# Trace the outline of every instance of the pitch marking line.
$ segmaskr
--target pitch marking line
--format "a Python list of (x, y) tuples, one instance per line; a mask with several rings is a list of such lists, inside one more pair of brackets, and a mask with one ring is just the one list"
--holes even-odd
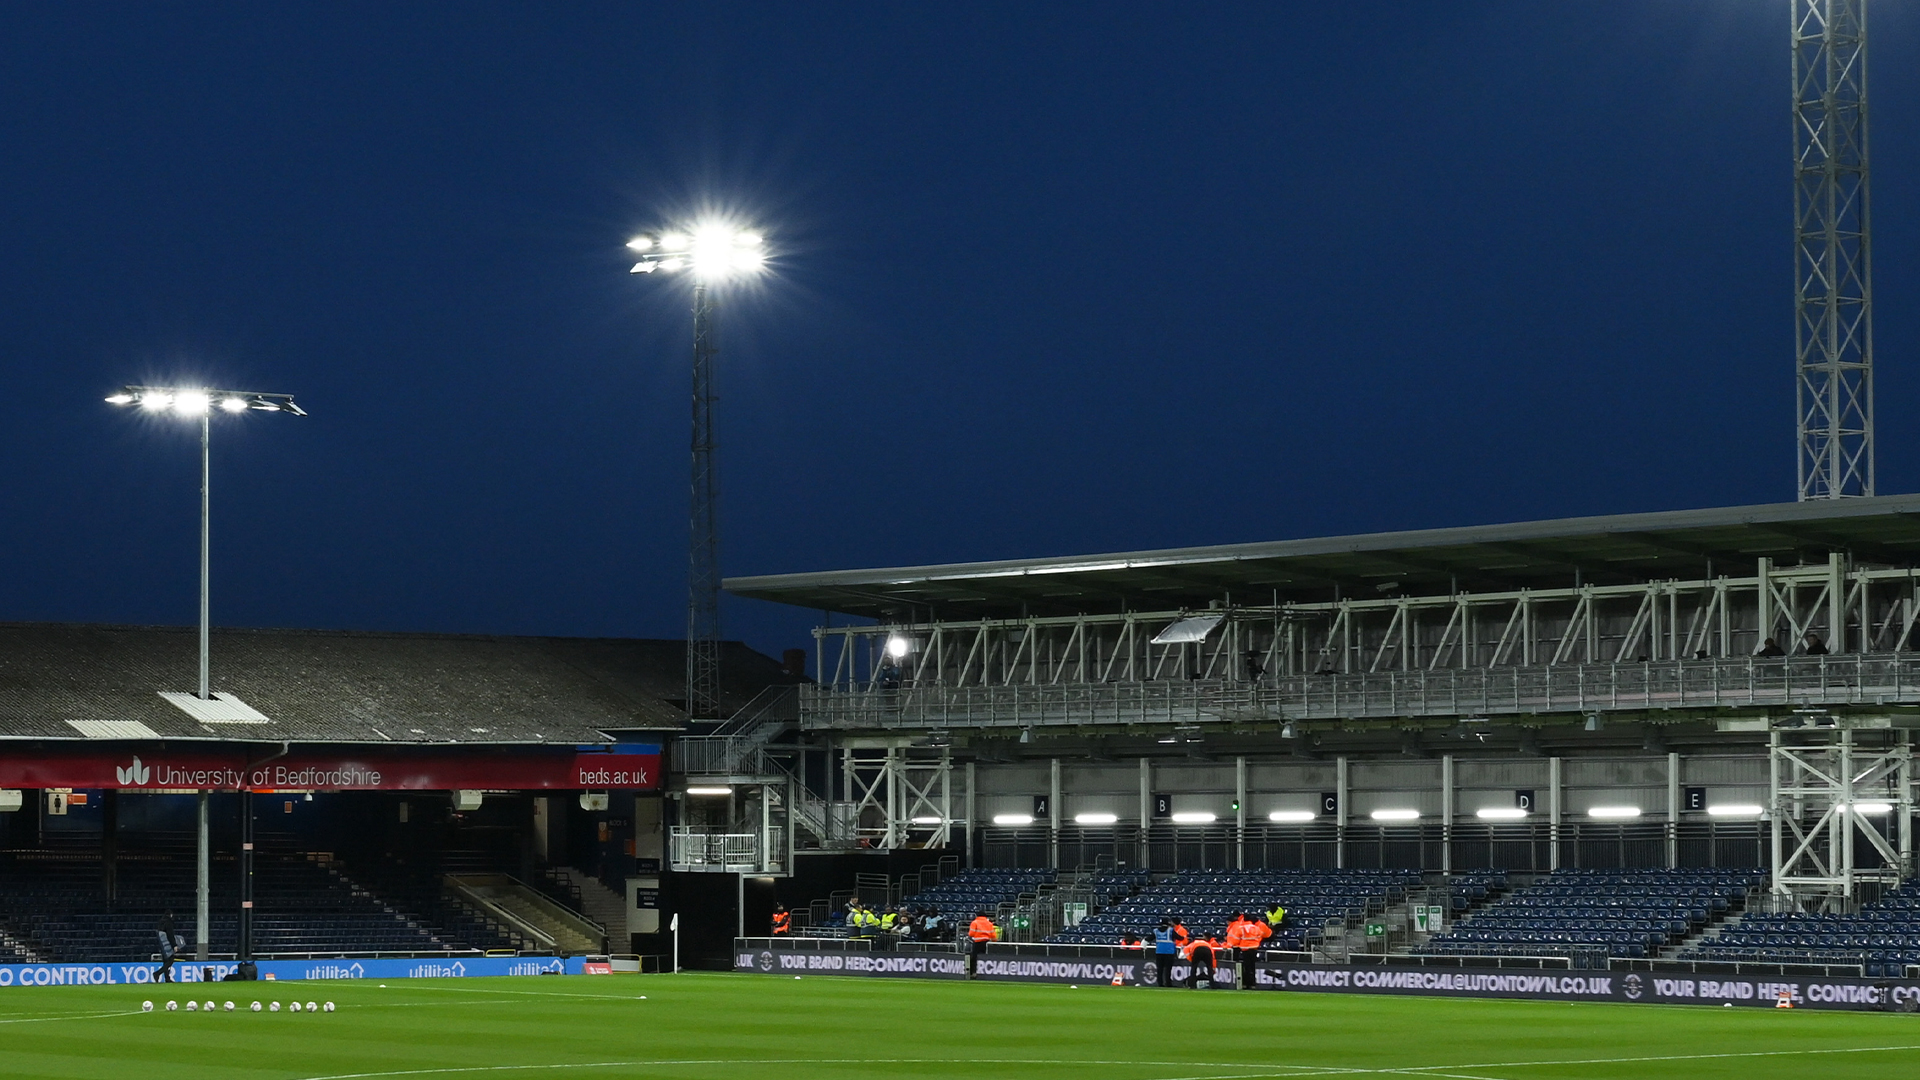
[(791, 1059), (663, 1059), (606, 1062), (446, 1067), (352, 1073), (305, 1077), (300, 1080), (372, 1080), (389, 1077), (447, 1075), (517, 1071), (542, 1071), (659, 1066), (729, 1066), (791, 1064), (878, 1065), (916, 1065), (921, 1064), (1175, 1067), (1199, 1067), (1245, 1070), (1220, 1076), (1157, 1078), (1153, 1080), (1260, 1080), (1264, 1077), (1287, 1077), (1319, 1075), (1315, 1066), (1274, 1064), (1087, 1060), (1083, 1059), (875, 1059), (795, 1058)]

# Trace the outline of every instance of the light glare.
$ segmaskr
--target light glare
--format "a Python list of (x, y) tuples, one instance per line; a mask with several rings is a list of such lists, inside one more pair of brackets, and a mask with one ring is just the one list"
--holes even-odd
[(1763, 813), (1763, 807), (1757, 804), (1715, 804), (1707, 806), (1707, 813), (1713, 817), (1760, 817)]
[(1314, 821), (1317, 815), (1312, 810), (1276, 810), (1268, 813), (1268, 820), (1272, 822), (1287, 823), (1301, 823)]
[(634, 238), (627, 242), (626, 246), (630, 249), (636, 251), (647, 251), (653, 247), (654, 241), (652, 237), (642, 235)]
[(723, 796), (732, 795), (733, 789), (729, 786), (691, 786), (686, 789), (686, 794), (693, 796)]
[(1088, 812), (1075, 815), (1074, 820), (1076, 824), (1085, 825), (1111, 825), (1116, 823), (1118, 819), (1116, 814), (1103, 812)]
[(220, 401), (220, 408), (224, 411), (230, 413), (237, 413), (245, 411), (248, 407), (247, 403), (243, 398), (229, 396)]
[(1636, 818), (1642, 815), (1640, 808), (1632, 806), (1598, 806), (1589, 809), (1588, 816), (1593, 818), (1626, 819)]
[(1383, 809), (1370, 812), (1370, 817), (1377, 821), (1406, 821), (1415, 820), (1420, 817), (1420, 811), (1413, 809)]
[(886, 651), (888, 655), (896, 659), (902, 658), (908, 655), (912, 647), (911, 641), (903, 636), (896, 635), (889, 638), (886, 645)]
[(1019, 814), (995, 814), (992, 819), (993, 824), (997, 826), (1030, 826), (1034, 820), (1031, 815)]
[(1209, 824), (1217, 821), (1217, 815), (1211, 812), (1197, 811), (1195, 812), (1179, 812), (1172, 814), (1172, 821), (1177, 824)]
[(1861, 815), (1870, 815), (1875, 816), (1889, 814), (1893, 809), (1892, 804), (1884, 802), (1856, 802), (1849, 808), (1855, 813)]
[(139, 403), (142, 408), (149, 411), (162, 411), (172, 406), (173, 400), (172, 395), (161, 393), (148, 393), (141, 396)]
[(1528, 817), (1528, 811), (1518, 807), (1490, 807), (1476, 810), (1476, 818), (1491, 820), (1513, 820)]

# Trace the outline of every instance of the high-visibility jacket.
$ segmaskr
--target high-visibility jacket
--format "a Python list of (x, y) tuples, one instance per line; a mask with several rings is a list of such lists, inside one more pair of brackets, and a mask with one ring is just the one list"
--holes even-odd
[(1277, 928), (1285, 917), (1286, 913), (1284, 906), (1276, 905), (1276, 907), (1267, 913), (1267, 920), (1270, 925)]
[(1244, 919), (1235, 919), (1226, 929), (1224, 940), (1226, 947), (1236, 949), (1250, 946), (1247, 936), (1250, 923)]
[(879, 925), (884, 930), (892, 930), (896, 924), (897, 918), (897, 913), (890, 912), (879, 918)]
[(791, 913), (782, 911), (774, 914), (772, 918), (772, 933), (777, 935), (789, 933)]
[(1191, 940), (1191, 936), (1182, 923), (1175, 922), (1172, 928), (1173, 939), (1176, 945), (1184, 947)]
[(1260, 948), (1266, 940), (1272, 936), (1272, 928), (1265, 923), (1254, 920), (1250, 920), (1243, 929), (1244, 948)]
[(980, 916), (971, 921), (968, 933), (970, 940), (980, 942), (997, 940), (999, 933), (998, 929), (992, 921), (985, 916)]
[(1172, 954), (1178, 951), (1178, 945), (1170, 928), (1157, 928), (1154, 933), (1156, 953), (1167, 954)]

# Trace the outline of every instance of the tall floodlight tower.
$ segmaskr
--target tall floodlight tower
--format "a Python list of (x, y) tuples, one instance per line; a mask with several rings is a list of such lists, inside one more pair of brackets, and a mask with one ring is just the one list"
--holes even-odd
[(720, 583), (716, 477), (714, 468), (713, 379), (716, 322), (711, 289), (727, 279), (751, 275), (765, 267), (760, 235), (719, 224), (702, 224), (686, 230), (637, 237), (626, 245), (643, 256), (632, 268), (632, 273), (691, 273), (693, 330), (689, 558), (685, 708), (690, 719), (708, 719), (720, 715)]
[(1865, 0), (1791, 0), (1794, 110), (1798, 480), (1800, 501), (1874, 495), (1874, 462), (1869, 187)]

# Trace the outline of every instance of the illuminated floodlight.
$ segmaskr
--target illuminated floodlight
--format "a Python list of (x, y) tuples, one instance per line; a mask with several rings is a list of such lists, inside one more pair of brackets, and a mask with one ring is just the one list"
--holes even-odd
[(1858, 815), (1876, 816), (1890, 814), (1893, 809), (1892, 804), (1884, 802), (1856, 802), (1842, 809), (1849, 809), (1854, 813)]
[(173, 404), (174, 411), (185, 416), (199, 416), (207, 413), (211, 409), (212, 400), (208, 393), (202, 390), (183, 390), (175, 396)]
[(137, 398), (131, 393), (126, 391), (122, 391), (104, 398), (106, 402), (118, 405), (124, 405), (133, 403)]
[(1707, 806), (1707, 813), (1713, 817), (1756, 818), (1762, 816), (1764, 811), (1762, 806), (1755, 804), (1715, 804)]
[(246, 411), (249, 407), (248, 403), (243, 397), (229, 395), (221, 398), (218, 405), (225, 413), (236, 414)]
[(689, 269), (703, 281), (714, 281), (733, 276), (746, 276), (762, 270), (766, 263), (762, 236), (757, 232), (737, 230), (726, 224), (711, 222), (700, 224), (686, 231), (669, 231), (657, 237), (645, 235), (630, 240), (626, 246), (647, 256), (632, 266), (630, 273), (676, 272)]
[(1371, 812), (1370, 817), (1377, 821), (1406, 821), (1417, 820), (1420, 816), (1420, 811), (1413, 809), (1379, 809)]
[(1087, 812), (1074, 815), (1075, 823), (1081, 825), (1114, 825), (1118, 819), (1116, 814), (1104, 812)]
[(899, 635), (893, 635), (886, 641), (886, 654), (896, 659), (903, 658), (912, 651), (912, 643), (910, 639)]
[(915, 825), (924, 826), (937, 826), (943, 824), (944, 819), (937, 816), (923, 816), (911, 818), (911, 823)]
[(1187, 812), (1177, 812), (1171, 815), (1172, 821), (1177, 824), (1211, 824), (1217, 820), (1217, 815), (1211, 812), (1201, 811), (1191, 811)]
[(1641, 817), (1642, 810), (1635, 806), (1596, 806), (1588, 810), (1588, 817), (1599, 819), (1631, 819)]
[(993, 824), (999, 826), (1028, 826), (1033, 824), (1034, 819), (1031, 815), (1021, 814), (995, 814), (992, 819)]
[(1476, 818), (1487, 820), (1514, 820), (1527, 818), (1528, 814), (1526, 809), (1518, 807), (1489, 807), (1476, 810)]
[(727, 796), (733, 794), (733, 789), (729, 786), (691, 786), (686, 789), (686, 794), (690, 796)]
[(137, 399), (142, 409), (149, 411), (162, 411), (170, 408), (173, 403), (173, 396), (169, 393), (157, 391), (138, 394)]
[(1314, 821), (1317, 816), (1315, 812), (1310, 810), (1274, 810), (1267, 815), (1269, 821), (1279, 823), (1302, 823)]

